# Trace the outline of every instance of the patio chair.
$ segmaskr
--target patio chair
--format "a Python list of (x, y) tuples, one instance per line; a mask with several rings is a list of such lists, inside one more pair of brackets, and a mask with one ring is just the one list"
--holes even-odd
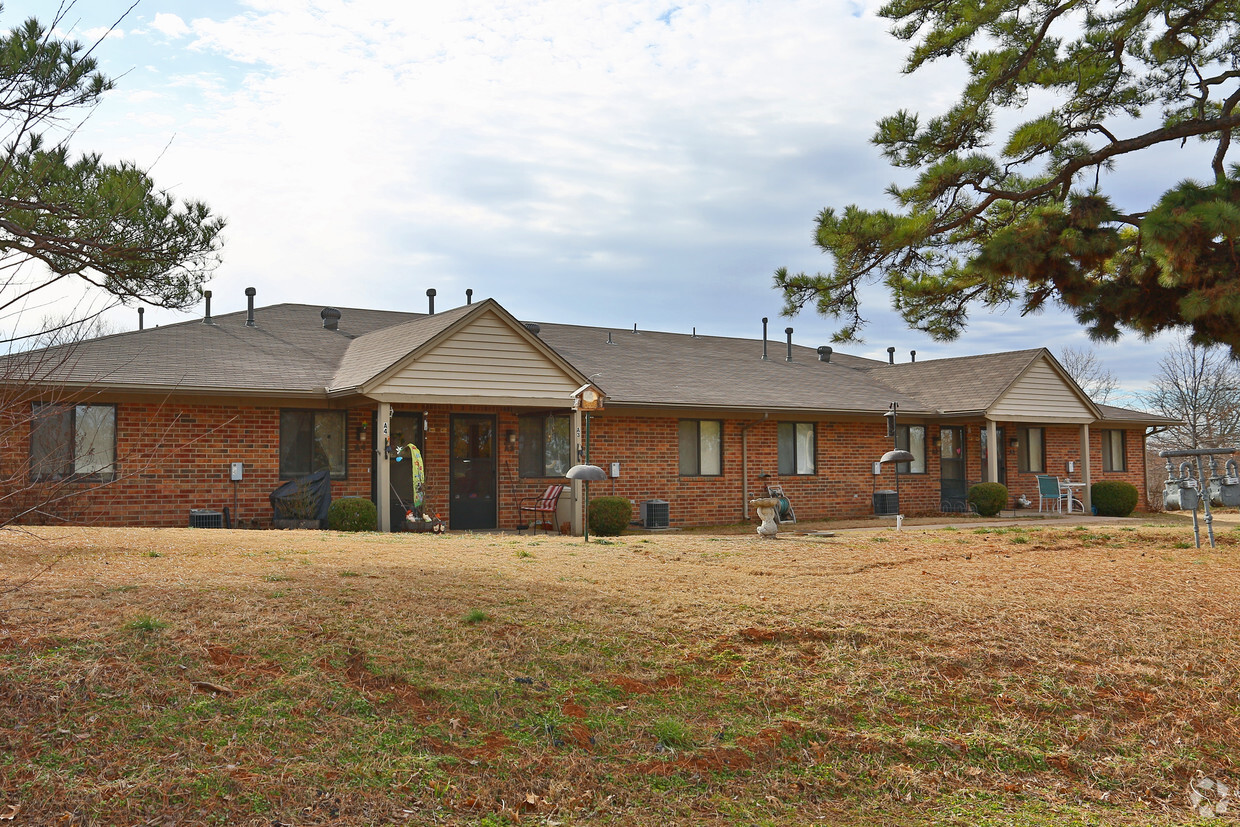
[(541, 496), (523, 498), (518, 502), (519, 516), (519, 532), (526, 528), (525, 515), (528, 512), (534, 515), (531, 527), (536, 530), (540, 526), (547, 530), (559, 531), (558, 518), (558, 499), (566, 486), (562, 484), (550, 484)]
[(1059, 513), (1062, 509), (1064, 495), (1061, 490), (1058, 478), (1050, 475), (1037, 475), (1039, 500), (1039, 512), (1044, 511), (1044, 506), (1053, 502), (1053, 510)]

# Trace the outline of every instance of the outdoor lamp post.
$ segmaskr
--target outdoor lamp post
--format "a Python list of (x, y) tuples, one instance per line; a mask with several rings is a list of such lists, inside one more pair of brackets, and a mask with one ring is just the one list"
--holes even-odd
[(895, 471), (896, 476), (897, 517), (900, 513), (899, 476), (898, 463), (912, 462), (915, 458), (911, 452), (899, 449), (895, 449), (885, 453), (880, 459), (880, 463), (886, 463), (891, 462), (896, 463)]
[[(572, 395), (574, 402), (574, 411), (580, 412), (584, 417), (585, 432), (584, 437), (584, 457), (578, 451), (578, 459), (583, 460), (584, 464), (575, 465), (565, 474), (569, 480), (582, 480), (585, 488), (583, 531), (584, 539), (588, 542), (589, 481), (606, 479), (606, 474), (601, 468), (589, 464), (590, 453), (590, 413), (603, 409), (604, 395), (601, 389), (591, 383), (587, 383), (576, 390)], [(596, 373), (589, 378), (601, 375)]]
[[(884, 455), (880, 462), (893, 461), (888, 459), (894, 452), (899, 451), (898, 444), (897, 413), (898, 407), (898, 403), (893, 401), (889, 405), (889, 409), (885, 416), (888, 432), (888, 436), (892, 439), (893, 451)], [(897, 515), (901, 512), (899, 493), (899, 470), (897, 461), (895, 468), (895, 478), (897, 501)]]

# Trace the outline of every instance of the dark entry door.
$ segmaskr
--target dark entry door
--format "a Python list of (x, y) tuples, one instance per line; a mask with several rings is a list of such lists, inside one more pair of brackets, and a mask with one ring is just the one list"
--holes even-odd
[(452, 529), (491, 529), (497, 527), (497, 488), (495, 431), (496, 421), (494, 416), (482, 415), (453, 415), (451, 419), (450, 458), (451, 473), (450, 492), (450, 525)]
[(943, 512), (963, 512), (967, 510), (967, 489), (965, 440), (964, 429), (960, 427), (940, 427), (941, 506)]
[[(394, 531), (405, 530), (406, 511), (413, 508), (413, 497), (412, 468), (408, 452), (405, 446), (411, 443), (423, 450), (424, 446), (422, 429), (423, 419), (421, 412), (393, 412), (391, 419), (391, 443), (394, 452), (389, 464), (389, 477), (391, 484), (389, 495), (389, 505), (391, 513), (391, 524)], [(397, 447), (404, 449), (399, 454), (395, 453)]]

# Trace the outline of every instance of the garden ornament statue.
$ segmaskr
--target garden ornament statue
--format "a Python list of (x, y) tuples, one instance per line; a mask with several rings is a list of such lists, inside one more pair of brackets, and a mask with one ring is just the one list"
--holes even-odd
[(764, 539), (776, 537), (778, 530), (778, 515), (781, 504), (779, 497), (765, 497), (751, 500), (750, 505), (754, 507), (757, 515), (762, 521), (757, 528), (758, 535)]

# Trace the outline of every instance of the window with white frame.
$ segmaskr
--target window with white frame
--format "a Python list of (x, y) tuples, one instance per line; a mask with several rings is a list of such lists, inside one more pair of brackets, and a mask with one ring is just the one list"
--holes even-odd
[(1102, 460), (1104, 472), (1122, 472), (1126, 470), (1125, 432), (1120, 430), (1102, 430)]
[(548, 414), (522, 415), (519, 419), (519, 468), (521, 477), (563, 477), (571, 465), (572, 443), (571, 417), (567, 414)]
[(680, 420), (678, 425), (679, 437), (679, 472), (681, 476), (718, 476), (722, 474), (722, 422), (715, 420)]
[(897, 463), (897, 471), (902, 474), (920, 474), (926, 472), (926, 450), (925, 446), (926, 430), (924, 425), (899, 425), (896, 430), (896, 447), (901, 450), (907, 450), (915, 456), (912, 462)]
[(1019, 430), (1018, 461), (1018, 471), (1032, 473), (1045, 473), (1046, 468), (1045, 453), (1045, 441), (1044, 428), (1023, 428)]
[(115, 477), (116, 445), (116, 407), (112, 405), (63, 405), (35, 402), (32, 408), (30, 439), (31, 476), (36, 480), (54, 480), (77, 477), (99, 480), (111, 480)]
[(811, 475), (815, 473), (816, 433), (815, 423), (802, 423), (782, 422), (777, 425), (778, 472), (781, 476), (802, 475)]

